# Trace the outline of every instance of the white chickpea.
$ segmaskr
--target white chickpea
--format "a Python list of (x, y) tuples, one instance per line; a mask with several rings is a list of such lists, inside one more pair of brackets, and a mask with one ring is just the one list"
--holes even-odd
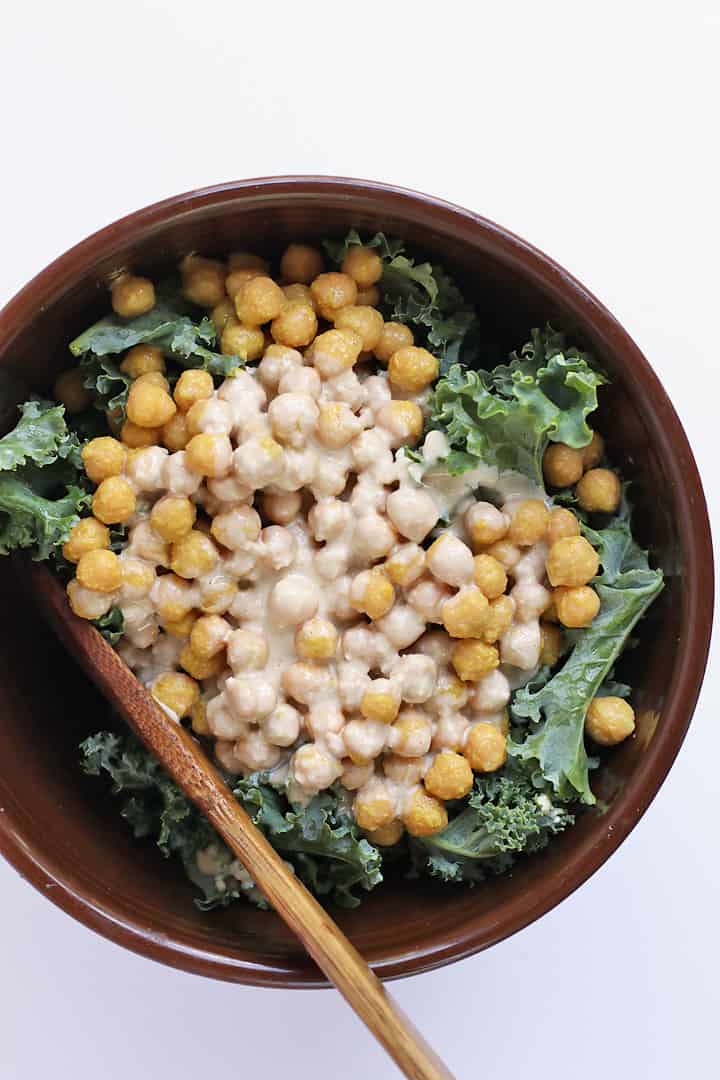
[(518, 621), (523, 622), (538, 618), (547, 608), (551, 600), (551, 594), (546, 588), (537, 582), (529, 581), (524, 581), (515, 585), (510, 594), (516, 606), (516, 614)]
[(298, 739), (302, 725), (302, 718), (298, 710), (286, 703), (281, 703), (274, 710), (263, 722), (263, 732), (268, 742), (275, 746), (286, 747), (293, 745)]
[(328, 603), (328, 609), (330, 613), (340, 620), (345, 621), (356, 617), (357, 613), (351, 602), (350, 595), (352, 580), (348, 574), (343, 574), (340, 578), (336, 579), (333, 588), (330, 592)]
[(549, 549), (547, 542), (541, 541), (530, 548), (517, 560), (512, 568), (512, 575), (517, 583), (534, 583), (541, 582), (545, 577), (545, 565)]
[(285, 693), (301, 704), (310, 705), (319, 700), (332, 694), (336, 690), (337, 682), (335, 672), (327, 665), (301, 661), (291, 664), (282, 674), (282, 686)]
[(274, 437), (283, 444), (299, 449), (306, 445), (308, 439), (315, 431), (320, 413), (314, 399), (309, 394), (295, 393), (280, 393), (268, 406), (268, 416)]
[(419, 783), (430, 764), (425, 757), (407, 758), (394, 754), (385, 756), (382, 763), (383, 774), (389, 779), (401, 785), (405, 788), (410, 788)]
[(274, 486), (285, 492), (297, 492), (300, 488), (310, 486), (313, 482), (316, 473), (318, 469), (318, 456), (315, 450), (311, 448), (300, 450), (295, 450), (291, 448), (286, 448), (284, 458), (284, 466), (280, 475), (276, 477)]
[(329, 734), (339, 734), (345, 726), (345, 718), (343, 712), (335, 702), (318, 702), (312, 706), (306, 716), (305, 720), (308, 732), (313, 739), (317, 741), (325, 737)]
[(257, 620), (262, 618), (265, 612), (265, 598), (263, 592), (256, 588), (245, 588), (239, 590), (233, 600), (228, 613), (234, 618), (240, 621), (245, 620)]
[(358, 710), (365, 691), (370, 683), (367, 666), (363, 662), (354, 660), (340, 662), (337, 666), (337, 686), (339, 699), (344, 710)]
[(430, 630), (424, 634), (416, 644), (416, 651), (433, 659), (438, 667), (449, 666), (456, 643), (444, 630)]
[(351, 510), (347, 503), (335, 498), (327, 498), (319, 501), (309, 510), (308, 521), (314, 539), (319, 542), (333, 540), (342, 535), (350, 523), (351, 519)]
[(335, 541), (325, 545), (314, 557), (313, 563), (317, 574), (326, 581), (334, 581), (343, 576), (349, 567), (351, 554), (350, 547), (345, 541)]
[(279, 571), (292, 565), (297, 555), (297, 544), (294, 534), (290, 529), (276, 525), (264, 528), (260, 534), (261, 552), (261, 560), (274, 571)]
[(352, 410), (345, 402), (337, 401), (327, 401), (320, 404), (317, 428), (317, 437), (321, 444), (329, 449), (339, 449), (349, 444), (361, 431), (361, 423)]
[[(253, 406), (255, 411), (263, 408), (267, 400), (267, 394), (258, 380), (249, 371), (237, 370), (233, 376), (225, 379), (217, 392), (217, 396), (230, 404), (234, 411), (236, 407), (242, 405)], [(274, 348), (283, 348), (278, 346), (271, 346), (267, 351)], [(299, 361), (302, 364), (302, 358), (298, 353)]]
[(218, 739), (215, 743), (214, 748), (215, 758), (223, 770), (229, 774), (236, 775), (242, 772), (242, 767), (235, 755), (234, 750), (234, 740)]
[(269, 610), (275, 624), (280, 627), (298, 626), (315, 615), (319, 605), (318, 589), (310, 577), (297, 573), (285, 575), (274, 585), (269, 597)]
[(409, 605), (396, 603), (388, 613), (377, 621), (377, 625), (394, 648), (398, 650), (407, 649), (422, 635), (426, 628), (426, 622), (418, 612)]
[(169, 493), (176, 495), (191, 496), (197, 491), (202, 482), (202, 475), (189, 468), (185, 451), (181, 450), (171, 454), (165, 459), (163, 477), (163, 485)]
[(417, 758), (427, 753), (430, 748), (432, 737), (432, 725), (429, 717), (423, 711), (415, 709), (401, 709), (397, 719), (391, 729), (388, 739), (388, 745), (395, 753), (404, 758)]
[(132, 644), (140, 648), (148, 648), (157, 640), (159, 629), (154, 605), (147, 597), (139, 600), (123, 603), (122, 608), (124, 623), (124, 633)]
[(275, 745), (271, 745), (263, 731), (257, 730), (252, 730), (235, 742), (234, 749), (234, 755), (238, 762), (248, 770), (271, 769), (280, 761), (281, 754)]
[(350, 369), (321, 384), (321, 398), (325, 401), (337, 401), (345, 403), (355, 412), (367, 402), (367, 391), (354, 370)]
[(318, 462), (311, 487), (311, 491), (314, 498), (319, 499), (341, 495), (346, 486), (349, 469), (349, 464), (341, 459), (328, 457)]
[(369, 429), (359, 434), (352, 444), (352, 454), (354, 467), (359, 472), (372, 468), (380, 456), (388, 454), (388, 444), (382, 433), (376, 429)]
[(445, 584), (429, 579), (419, 580), (407, 594), (407, 601), (427, 623), (442, 623), (442, 609), (445, 601), (453, 595), (451, 590)]
[(225, 695), (230, 709), (233, 715), (244, 720), (257, 722), (270, 714), (277, 704), (277, 694), (273, 686), (266, 677), (260, 674), (243, 674), (229, 678), (225, 686)]
[(262, 509), (264, 516), (277, 525), (287, 525), (296, 518), (301, 509), (302, 503), (301, 495), (296, 492), (275, 492), (265, 491), (261, 501)]
[(283, 450), (273, 438), (260, 436), (252, 436), (242, 441), (233, 454), (233, 469), (240, 482), (256, 490), (264, 487), (273, 482), (282, 472), (284, 460)]
[(388, 378), (386, 373), (369, 376), (365, 381), (364, 385), (366, 396), (367, 405), (371, 410), (376, 411), (391, 400), (392, 396)]
[(218, 739), (236, 739), (246, 733), (248, 726), (246, 720), (230, 711), (225, 693), (223, 692), (210, 700), (206, 707), (206, 720), (211, 733)]
[(517, 622), (504, 633), (500, 640), (500, 654), (502, 663), (511, 665), (527, 671), (534, 669), (538, 664), (542, 645), (539, 621), (535, 619), (527, 622)]
[(509, 516), (490, 503), (480, 501), (471, 506), (465, 514), (465, 526), (470, 537), (475, 544), (479, 546), (493, 543), (504, 538), (508, 530), (510, 522)]
[(353, 515), (360, 516), (370, 513), (385, 513), (386, 506), (389, 492), (368, 473), (361, 473), (358, 477), (349, 499)]
[(440, 716), (436, 723), (432, 740), (432, 747), (437, 750), (446, 749), (457, 751), (461, 749), (470, 725), (467, 717), (460, 713), (448, 712)]
[(261, 520), (259, 514), (251, 507), (242, 505), (233, 509), (216, 515), (213, 520), (211, 528), (212, 537), (225, 547), (235, 551), (242, 550), (259, 538), (261, 530)]
[(404, 486), (389, 495), (386, 503), (388, 516), (401, 535), (416, 543), (421, 543), (436, 525), (439, 517), (438, 507), (430, 494), (423, 490)]
[(455, 588), (459, 588), (473, 581), (474, 566), (473, 555), (469, 547), (451, 532), (444, 532), (430, 547), (427, 552), (427, 568), (436, 579)]
[(354, 762), (361, 764), (365, 763), (377, 757), (385, 747), (389, 732), (389, 725), (379, 720), (357, 718), (349, 721), (344, 728), (343, 737), (348, 754)]
[(223, 559), (222, 568), (225, 574), (236, 580), (246, 582), (257, 581), (259, 574), (258, 567), (259, 545), (253, 543), (247, 548), (235, 551)]
[(381, 668), (393, 655), (394, 651), (387, 638), (383, 633), (373, 627), (366, 624), (359, 624), (346, 630), (342, 637), (341, 649), (343, 657), (350, 661), (357, 661), (365, 665), (366, 670)]
[(281, 379), (277, 391), (282, 394), (289, 393), (300, 393), (308, 396), (317, 401), (321, 397), (322, 382), (318, 373), (313, 367), (292, 367)]
[(126, 467), (126, 474), (128, 478), (139, 492), (158, 492), (166, 486), (166, 479), (165, 468), (168, 461), (168, 451), (164, 448), (157, 446), (152, 446), (139, 449), (129, 456)]
[(365, 785), (374, 774), (374, 762), (370, 762), (366, 764), (356, 764), (351, 761), (344, 766), (341, 778), (342, 786), (351, 791), (357, 790)]
[(301, 368), (303, 364), (303, 358), (301, 353), (295, 349), (281, 345), (275, 344), (268, 346), (257, 368), (257, 377), (267, 390), (276, 391), (283, 376), (293, 368)]
[(188, 430), (191, 436), (202, 433), (221, 434), (230, 434), (234, 425), (234, 412), (230, 403), (219, 397), (215, 396), (210, 398), (197, 401), (192, 405), (187, 414), (187, 420)]
[(437, 665), (432, 657), (419, 654), (410, 654), (399, 657), (390, 669), (390, 675), (393, 681), (398, 685), (403, 701), (418, 705), (428, 700), (434, 693), (437, 680)]
[(224, 477), (206, 478), (206, 486), (209, 493), (220, 503), (244, 503), (252, 501), (253, 493), (252, 489), (242, 484), (237, 476), (229, 475)]
[(312, 744), (306, 744), (298, 749), (293, 756), (291, 764), (292, 773), (296, 782), (305, 790), (309, 792), (317, 792), (331, 786), (342, 772), (342, 767), (339, 761), (329, 753)]
[(149, 520), (145, 519), (140, 521), (130, 529), (127, 553), (137, 557), (154, 566), (160, 565), (165, 566), (169, 565), (170, 556), (168, 544), (155, 531), (152, 527)]
[(268, 645), (267, 638), (260, 630), (249, 627), (242, 627), (233, 631), (229, 636), (227, 643), (227, 656), (228, 662), (235, 673), (251, 670), (258, 670), (264, 668), (267, 662), (268, 654)]
[(398, 541), (398, 534), (388, 519), (377, 513), (367, 513), (358, 518), (354, 523), (353, 544), (354, 552), (358, 558), (373, 562), (387, 555)]
[(113, 604), (114, 600), (113, 593), (94, 590), (81, 585), (76, 577), (68, 583), (67, 590), (68, 600), (74, 613), (85, 619), (96, 619), (107, 613)]
[(510, 700), (511, 693), (509, 681), (502, 671), (495, 669), (481, 679), (477, 684), (471, 698), (471, 705), (474, 710), (481, 713), (495, 713), (505, 708)]

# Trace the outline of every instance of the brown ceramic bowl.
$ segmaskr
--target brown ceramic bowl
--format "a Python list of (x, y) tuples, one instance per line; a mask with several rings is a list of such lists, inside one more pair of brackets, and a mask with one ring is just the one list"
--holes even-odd
[[(622, 674), (634, 687), (638, 734), (610, 756), (594, 782), (604, 808), (587, 812), (543, 854), (520, 862), (514, 872), (473, 890), (393, 879), (368, 896), (356, 912), (335, 912), (340, 924), (380, 976), (391, 978), (424, 971), (475, 953), (517, 931), (555, 906), (590, 876), (628, 835), (660, 787), (681, 745), (694, 708), (706, 661), (712, 618), (712, 548), (703, 490), (686, 436), (656, 375), (623, 328), (581, 284), (534, 247), (473, 213), (423, 195), (361, 180), (295, 177), (244, 181), (179, 196), (137, 212), (86, 239), (37, 276), (0, 314), (0, 362), (46, 392), (55, 373), (68, 363), (67, 342), (107, 308), (106, 275), (127, 263), (151, 276), (169, 268), (189, 249), (211, 254), (241, 248), (276, 254), (290, 239), (316, 239), (354, 227), (404, 236), (420, 252), (438, 259), (459, 277), (478, 306), (488, 338), (510, 348), (527, 339), (529, 328), (549, 320), (572, 332), (614, 378), (604, 397), (599, 425), (608, 434), (613, 455), (634, 482), (639, 533), (667, 574), (667, 588), (640, 630), (641, 644), (624, 661)], [(0, 743), (3, 753), (0, 787), (0, 850), (29, 881), (70, 914), (104, 935), (147, 956), (192, 972), (245, 983), (291, 987), (324, 985), (321, 976), (277, 916), (240, 905), (207, 915), (194, 908), (193, 890), (173, 861), (164, 861), (155, 848), (135, 843), (103, 784), (83, 776), (78, 763), (77, 743), (103, 724), (103, 702), (22, 599), (8, 560), (0, 560), (4, 603), (15, 614), (4, 622), (0, 684)]]

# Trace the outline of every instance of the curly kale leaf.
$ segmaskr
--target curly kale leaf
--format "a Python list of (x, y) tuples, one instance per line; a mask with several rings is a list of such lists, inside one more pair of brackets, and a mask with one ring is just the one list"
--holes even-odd
[(113, 646), (117, 644), (124, 634), (124, 616), (121, 608), (113, 606), (106, 614), (95, 620), (93, 620), (93, 624), (107, 641)]

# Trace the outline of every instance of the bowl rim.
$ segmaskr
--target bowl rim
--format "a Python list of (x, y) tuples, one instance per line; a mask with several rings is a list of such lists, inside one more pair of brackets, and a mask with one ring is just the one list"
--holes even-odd
[[(131, 236), (163, 225), (170, 217), (229, 200), (305, 195), (348, 197), (348, 210), (357, 196), (381, 197), (411, 217), (419, 205), (441, 232), (490, 237), (504, 261), (571, 308), (580, 323), (589, 326), (609, 351), (622, 355), (625, 376), (645, 399), (653, 398), (654, 412), (648, 417), (681, 512), (678, 516), (678, 537), (691, 565), (713, 568), (713, 550), (708, 512), (700, 477), (685, 431), (657, 375), (632, 339), (611, 313), (587, 288), (544, 252), (493, 221), (453, 203), (405, 187), (342, 176), (286, 175), (231, 181), (178, 194), (136, 210), (86, 237), (40, 271), (0, 311), (0, 344), (11, 345), (16, 329), (34, 316), (38, 296), (48, 299), (62, 292), (82, 270), (101, 259), (107, 259)], [(664, 723), (654, 736), (652, 759), (630, 779), (620, 800), (606, 813), (604, 833), (590, 851), (572, 853), (561, 874), (551, 875), (530, 893), (506, 898), (481, 926), (464, 924), (455, 935), (430, 933), (417, 948), (381, 953), (370, 961), (379, 977), (390, 979), (431, 970), (471, 955), (514, 934), (559, 904), (596, 872), (634, 828), (660, 788), (681, 747), (698, 698), (708, 658), (713, 619), (714, 573), (687, 579), (686, 621), (693, 631), (679, 642), (679, 677), (670, 689), (663, 713)], [(253, 985), (292, 988), (328, 985), (314, 966), (259, 963), (250, 951), (199, 948), (150, 930), (139, 918), (127, 918), (108, 896), (100, 899), (70, 870), (61, 866), (24, 834), (10, 807), (0, 815), (0, 851), (25, 879), (60, 908), (103, 936), (140, 954), (192, 973)]]

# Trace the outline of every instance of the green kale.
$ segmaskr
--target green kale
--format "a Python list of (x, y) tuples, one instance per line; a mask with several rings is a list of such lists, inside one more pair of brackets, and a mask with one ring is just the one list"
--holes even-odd
[(113, 606), (106, 614), (95, 620), (93, 620), (93, 624), (107, 641), (113, 646), (117, 644), (124, 634), (124, 618), (122, 610), (118, 606)]

